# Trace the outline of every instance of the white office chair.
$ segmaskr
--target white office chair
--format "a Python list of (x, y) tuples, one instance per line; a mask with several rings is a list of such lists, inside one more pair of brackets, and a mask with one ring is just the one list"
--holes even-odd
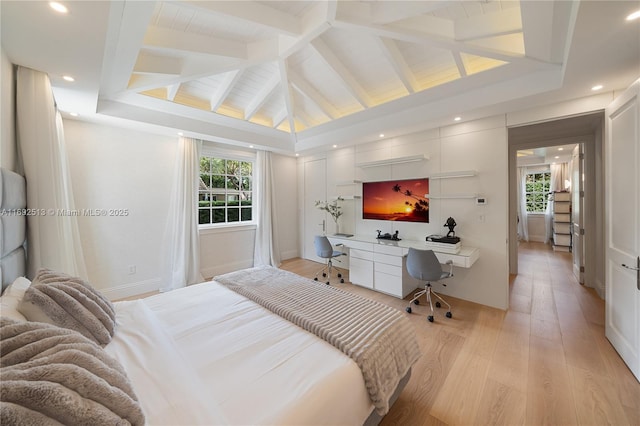
[(406, 261), (406, 268), (408, 273), (414, 278), (422, 281), (426, 281), (425, 289), (415, 293), (413, 298), (406, 309), (407, 313), (412, 313), (411, 303), (419, 305), (419, 299), (422, 295), (426, 295), (426, 299), (430, 306), (431, 314), (427, 318), (429, 322), (434, 322), (434, 313), (432, 299), (433, 296), (440, 300), (436, 302), (436, 308), (441, 307), (440, 301), (449, 307), (445, 317), (452, 318), (451, 307), (445, 300), (432, 290), (431, 282), (453, 277), (453, 261), (450, 260), (445, 263), (450, 266), (450, 271), (443, 271), (441, 264), (432, 250), (422, 250), (409, 248)]
[[(322, 276), (327, 278), (326, 284), (330, 284), (332, 270), (333, 268), (332, 259), (336, 257), (346, 255), (344, 252), (334, 250), (332, 244), (326, 236), (314, 236), (314, 245), (317, 256), (327, 259), (327, 263), (315, 276), (314, 280), (318, 282), (318, 277), (322, 272)], [(342, 275), (338, 270), (337, 277), (340, 278), (340, 283), (344, 283), (344, 278), (343, 280)]]

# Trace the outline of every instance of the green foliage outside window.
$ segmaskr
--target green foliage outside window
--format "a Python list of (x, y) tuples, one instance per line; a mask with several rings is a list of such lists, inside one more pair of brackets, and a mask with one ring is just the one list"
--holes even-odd
[(252, 221), (253, 217), (253, 163), (249, 161), (232, 160), (214, 157), (200, 157), (200, 173), (198, 211), (198, 221), (199, 225), (226, 223), (238, 223)]
[(546, 210), (550, 188), (551, 172), (542, 172), (540, 173), (534, 173), (526, 175), (525, 187), (526, 205), (527, 212), (536, 213), (544, 213)]

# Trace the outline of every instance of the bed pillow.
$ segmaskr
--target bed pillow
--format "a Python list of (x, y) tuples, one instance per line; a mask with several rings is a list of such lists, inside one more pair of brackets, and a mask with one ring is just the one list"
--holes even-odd
[(0, 360), (0, 373), (2, 377), (2, 387), (0, 409), (0, 424), (12, 424), (143, 425), (145, 421), (143, 412), (134, 391), (123, 367), (101, 347), (74, 331), (47, 324), (15, 320), (0, 317), (0, 334), (2, 349)]
[(31, 283), (26, 277), (19, 277), (7, 287), (0, 298), (0, 315), (22, 321), (26, 321), (25, 316), (18, 311), (18, 305)]
[(71, 276), (46, 269), (40, 269), (18, 306), (18, 311), (24, 315), (29, 321), (44, 322), (77, 331), (86, 337), (103, 346), (110, 342), (115, 332), (115, 311), (111, 302), (89, 284), (80, 278)]

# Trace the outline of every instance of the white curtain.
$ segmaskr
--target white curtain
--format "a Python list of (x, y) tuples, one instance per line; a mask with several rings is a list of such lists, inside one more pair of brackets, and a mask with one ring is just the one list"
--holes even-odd
[(275, 193), (274, 189), (271, 153), (266, 151), (258, 151), (257, 155), (256, 168), (254, 175), (256, 186), (256, 207), (253, 211), (257, 213), (257, 227), (255, 236), (254, 259), (254, 266), (265, 266), (263, 265), (279, 266), (281, 262), (277, 239), (273, 237), (278, 234)]
[(170, 202), (164, 240), (166, 249), (165, 258), (162, 263), (164, 268), (164, 280), (161, 291), (167, 291), (200, 282), (204, 280), (200, 272), (200, 247), (198, 227), (198, 191), (201, 141), (192, 138), (180, 137), (173, 181), (172, 197)]
[[(552, 193), (556, 191), (562, 191), (566, 189), (565, 181), (570, 179), (569, 163), (550, 164), (550, 192)], [(545, 243), (549, 242), (552, 237), (553, 229), (552, 196), (550, 198), (545, 211)]]
[(528, 216), (526, 208), (526, 177), (527, 171), (525, 167), (518, 167), (517, 180), (517, 188), (518, 192), (517, 197), (518, 231), (518, 238), (522, 241), (529, 241), (528, 228)]
[(56, 107), (48, 75), (22, 66), (17, 69), (16, 106), (17, 134), (19, 153), (27, 184), (27, 207), (35, 213), (27, 217), (27, 275), (32, 279), (39, 268), (44, 267), (87, 279), (86, 269), (77, 220), (74, 214), (75, 206), (66, 150), (62, 119)]

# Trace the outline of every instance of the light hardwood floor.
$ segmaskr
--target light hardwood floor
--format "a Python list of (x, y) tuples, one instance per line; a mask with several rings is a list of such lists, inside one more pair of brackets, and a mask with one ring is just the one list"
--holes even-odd
[[(426, 321), (427, 305), (413, 306), (413, 314), (406, 314), (414, 326), (423, 355), (415, 365), (409, 383), (389, 413), (382, 421), (384, 425), (640, 425), (640, 385), (604, 336), (604, 303), (592, 290), (579, 285), (571, 273), (571, 254), (555, 253), (548, 246), (538, 243), (521, 244), (519, 252), (519, 275), (510, 277), (510, 309), (505, 311), (447, 297), (452, 306), (453, 318), (447, 319), (439, 312), (433, 324)], [(408, 302), (347, 283), (333, 285), (385, 303), (404, 311)], [(283, 263), (282, 268), (312, 278), (322, 265), (302, 259), (292, 259)]]

